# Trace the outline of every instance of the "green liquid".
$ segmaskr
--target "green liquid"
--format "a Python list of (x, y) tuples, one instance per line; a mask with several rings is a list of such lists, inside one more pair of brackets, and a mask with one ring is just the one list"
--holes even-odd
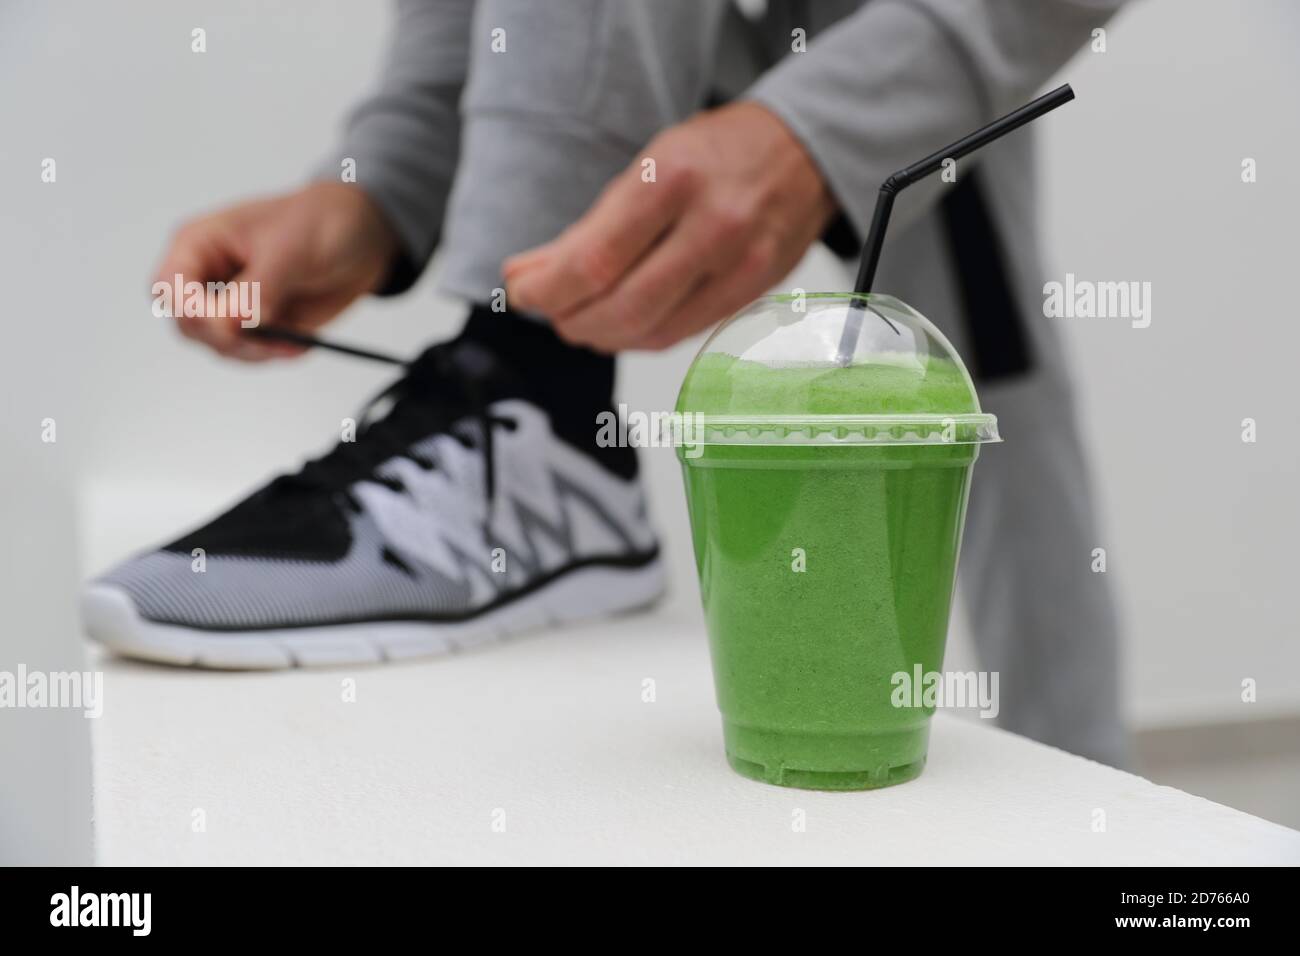
[[(683, 459), (688, 504), (729, 762), (740, 773), (772, 783), (820, 789), (862, 789), (902, 782), (919, 774), (925, 763), (930, 712), (919, 707), (894, 707), (894, 674), (941, 670), (970, 473), (977, 444), (848, 446), (768, 445), (705, 445), (701, 457)], [(683, 411), (782, 414), (960, 413), (976, 410), (964, 372), (947, 361), (932, 361), (924, 368), (776, 368), (708, 354), (690, 370), (677, 406)]]

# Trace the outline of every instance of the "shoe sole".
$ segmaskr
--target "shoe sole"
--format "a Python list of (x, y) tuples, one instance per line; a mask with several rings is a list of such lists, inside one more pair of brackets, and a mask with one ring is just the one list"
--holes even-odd
[(378, 663), (444, 655), (523, 633), (644, 608), (653, 604), (664, 594), (664, 570), (658, 558), (641, 567), (587, 566), (564, 574), (542, 588), (473, 617), (457, 622), (389, 621), (243, 631), (219, 632), (153, 622), (141, 617), (126, 591), (105, 585), (89, 586), (80, 601), (84, 626), (91, 639), (121, 656), (174, 665), (227, 670), (266, 670)]

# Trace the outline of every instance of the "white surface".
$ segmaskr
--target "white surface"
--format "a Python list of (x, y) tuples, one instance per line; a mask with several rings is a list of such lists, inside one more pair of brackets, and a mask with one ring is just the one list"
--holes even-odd
[[(78, 572), (71, 489), (59, 478), (60, 444), (42, 444), (39, 427), (0, 415), (0, 448), (4, 448), (4, 495), (0, 499), (0, 525), (5, 531), (0, 554), (0, 670), (6, 683), (40, 673), (52, 688), (59, 675), (86, 672), (84, 648), (70, 595), (77, 584)], [(92, 860), (90, 753), (92, 731), (81, 707), (18, 707), (0, 706), (0, 865), (85, 865)], [(26, 701), (28, 688), (19, 682), (21, 699)], [(94, 705), (84, 698), (73, 703)]]
[[(233, 675), (108, 662), (104, 717), (95, 724), (98, 859), (104, 864), (375, 863), (634, 863), (1081, 864), (1300, 863), (1300, 833), (972, 722), (941, 715), (935, 721), (929, 766), (919, 780), (886, 790), (845, 795), (780, 789), (738, 777), (724, 762), (703, 634), (694, 615), (662, 613), (570, 628), (431, 662), (310, 672)], [(642, 702), (645, 679), (655, 681), (655, 703)], [(344, 681), (355, 681), (356, 702), (343, 702)], [(1095, 811), (1105, 813), (1106, 832), (1093, 832)], [(194, 833), (195, 810), (203, 810), (207, 830)], [(806, 832), (793, 829), (802, 810)]]

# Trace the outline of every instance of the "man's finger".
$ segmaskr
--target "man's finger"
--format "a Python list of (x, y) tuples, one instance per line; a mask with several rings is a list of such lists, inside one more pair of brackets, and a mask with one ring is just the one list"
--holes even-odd
[(689, 213), (644, 256), (617, 285), (606, 294), (588, 302), (577, 310), (555, 320), (557, 331), (604, 346), (612, 342), (629, 342), (639, 338), (667, 318), (706, 275), (725, 272), (743, 255), (742, 236), (744, 225), (723, 220), (706, 212)]
[(665, 319), (627, 344), (628, 348), (651, 350), (663, 349), (733, 314), (763, 294), (773, 280), (772, 257), (764, 246), (751, 251), (732, 268), (717, 274), (702, 285)]
[[(186, 289), (187, 283), (198, 282), (206, 288), (207, 283), (228, 280), (240, 267), (242, 260), (225, 230), (214, 222), (200, 221), (182, 227), (175, 235), (155, 272), (150, 294), (156, 296), (159, 283), (167, 286), (171, 314), (179, 330), (185, 337), (204, 344), (223, 354), (230, 354), (235, 345), (234, 335), (224, 322), (216, 322), (210, 317), (207, 295), (192, 300)], [(199, 302), (203, 315), (187, 315)]]
[(193, 281), (203, 282), (224, 280), (234, 274), (243, 264), (243, 256), (226, 229), (217, 223), (200, 221), (182, 227), (173, 237), (163, 258), (156, 270), (153, 282), (173, 283), (177, 274), (181, 275), (184, 282)]
[(212, 320), (229, 350), (222, 353), (244, 361), (260, 361), (299, 354), (293, 346), (256, 338), (247, 334), (247, 329), (280, 324), (288, 313), (294, 264), (289, 258), (265, 251), (256, 257), (230, 280), (231, 290), (218, 308), (225, 315), (217, 315)]
[(503, 269), (507, 284), (507, 298), (513, 307), (555, 317), (570, 311), (615, 285), (675, 219), (681, 208), (682, 189), (663, 182), (642, 182), (637, 166), (618, 177), (581, 219), (550, 243), (508, 260)]
[[(631, 347), (646, 334), (622, 323), (595, 321), (579, 326), (555, 324), (556, 333), (565, 341), (611, 355)], [(671, 315), (689, 301), (699, 287), (711, 280), (707, 275), (701, 275), (694, 278), (693, 283), (663, 290), (661, 295), (666, 313)]]
[[(205, 292), (197, 301), (201, 304), (198, 315), (187, 314), (190, 303), (187, 296), (175, 308), (177, 325), (183, 335), (209, 346), (224, 356), (245, 361), (260, 361), (297, 354), (298, 350), (285, 344), (259, 340), (246, 334), (247, 329), (276, 321), (285, 310), (282, 303), (286, 294), (287, 278), (272, 259), (265, 265), (246, 268), (227, 278), (190, 279), (187, 275), (185, 281), (199, 281), (205, 284)], [(222, 283), (219, 289), (207, 283)]]

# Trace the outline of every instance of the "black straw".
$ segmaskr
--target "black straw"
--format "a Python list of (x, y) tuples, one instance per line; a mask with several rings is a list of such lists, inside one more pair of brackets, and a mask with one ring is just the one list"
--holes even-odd
[(978, 149), (1074, 99), (1073, 89), (1065, 84), (921, 160), (889, 176), (882, 185), (866, 240), (854, 292), (862, 295), (870, 292), (896, 194), (904, 188), (940, 169), (945, 159), (957, 159)]
[[(1057, 88), (942, 149), (890, 175), (881, 186), (864, 246), (854, 291), (858, 295), (866, 295), (871, 291), (895, 197), (904, 188), (942, 168), (944, 160), (961, 158), (1074, 99), (1074, 92), (1067, 83)], [(852, 309), (846, 322), (837, 353), (839, 364), (847, 365), (856, 347), (862, 320), (860, 310)]]

